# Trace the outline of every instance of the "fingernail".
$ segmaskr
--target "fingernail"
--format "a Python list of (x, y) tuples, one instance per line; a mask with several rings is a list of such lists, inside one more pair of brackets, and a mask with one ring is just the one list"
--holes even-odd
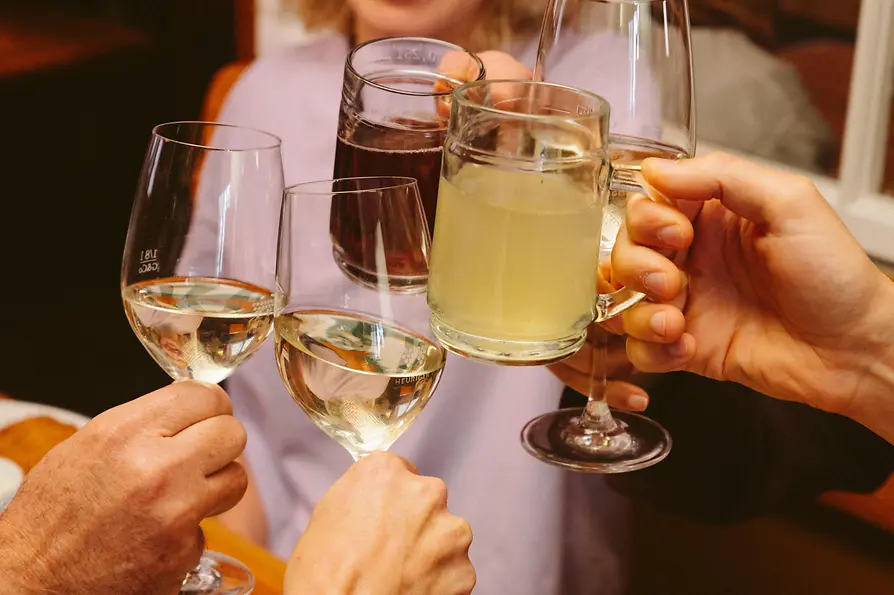
[(676, 358), (680, 358), (684, 357), (687, 353), (687, 347), (685, 337), (681, 337), (679, 340), (673, 343), (666, 346), (666, 351), (671, 357)]
[(666, 334), (667, 318), (667, 312), (657, 312), (650, 317), (650, 327), (657, 335), (663, 336)]
[(649, 273), (644, 276), (642, 282), (645, 289), (650, 293), (654, 295), (663, 295), (665, 292), (668, 284), (667, 273), (662, 273), (652, 272), (654, 273)]
[(657, 239), (663, 244), (670, 247), (680, 247), (683, 241), (683, 235), (681, 229), (675, 225), (671, 225), (669, 226), (663, 227), (656, 232)]
[(648, 404), (648, 399), (641, 395), (631, 395), (627, 401), (629, 409), (635, 411), (643, 411), (647, 408)]

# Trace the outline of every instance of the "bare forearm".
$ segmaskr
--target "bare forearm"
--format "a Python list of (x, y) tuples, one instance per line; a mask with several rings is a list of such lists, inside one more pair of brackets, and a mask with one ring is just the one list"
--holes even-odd
[(240, 502), (232, 509), (218, 516), (218, 520), (228, 528), (246, 537), (258, 545), (266, 548), (269, 534), (265, 512), (260, 494), (250, 468), (244, 456), (237, 459), (245, 468), (249, 477), (248, 489)]
[(877, 326), (878, 337), (875, 342), (876, 348), (864, 359), (866, 368), (864, 388), (855, 398), (851, 410), (847, 412), (849, 416), (875, 432), (890, 443), (894, 444), (894, 282), (885, 279), (883, 297), (879, 308), (883, 316)]
[(881, 358), (873, 361), (869, 373), (869, 384), (871, 388), (859, 396), (852, 413), (853, 418), (882, 437), (890, 443), (894, 444), (894, 346), (893, 344)]
[(42, 565), (28, 563), (28, 552), (33, 551), (23, 534), (9, 519), (4, 519), (0, 512), (0, 584), (4, 595), (35, 595), (48, 592), (41, 578), (39, 569)]

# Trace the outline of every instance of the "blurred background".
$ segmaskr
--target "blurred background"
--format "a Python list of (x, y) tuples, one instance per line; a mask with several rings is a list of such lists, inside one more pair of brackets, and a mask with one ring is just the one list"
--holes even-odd
[[(0, 322), (0, 391), (20, 399), (54, 404), (91, 415), (168, 383), (168, 379), (137, 342), (124, 317), (118, 290), (120, 257), (141, 160), (154, 124), (170, 120), (211, 119), (244, 67), (259, 55), (307, 38), (299, 18), (278, 0), (5, 0), (0, 3), (0, 112), (4, 120), (0, 165), (4, 189), (0, 206), (0, 303), (9, 316)], [(690, 0), (699, 115), (700, 153), (717, 146), (810, 173), (824, 192), (839, 192), (838, 178), (844, 141), (860, 13), (860, 0)], [(637, 508), (633, 541), (632, 593), (776, 594), (799, 595), (894, 593), (894, 483), (873, 496), (828, 495), (820, 502), (730, 526), (713, 526), (644, 506)], [(884, 159), (879, 187), (859, 187), (873, 206), (869, 211), (853, 211), (847, 223), (883, 269), (894, 257), (894, 130), (888, 127), (892, 57), (885, 56), (880, 71), (863, 73), (856, 87), (880, 83), (886, 91), (885, 115), (866, 115), (882, 128)]]

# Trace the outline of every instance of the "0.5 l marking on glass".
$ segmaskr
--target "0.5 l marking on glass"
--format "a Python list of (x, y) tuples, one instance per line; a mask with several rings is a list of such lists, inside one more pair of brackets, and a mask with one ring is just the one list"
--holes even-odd
[(158, 251), (157, 247), (152, 249), (142, 250), (140, 253), (140, 264), (138, 270), (139, 275), (151, 272), (158, 272), (159, 268), (158, 261)]

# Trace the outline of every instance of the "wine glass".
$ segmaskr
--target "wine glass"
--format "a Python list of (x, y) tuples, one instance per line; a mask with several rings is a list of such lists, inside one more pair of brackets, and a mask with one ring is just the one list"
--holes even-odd
[[(411, 178), (391, 177), (367, 177), (308, 182), (286, 189), (280, 224), (274, 317), (275, 358), (281, 377), (294, 400), (317, 426), (347, 450), (355, 460), (376, 451), (387, 450), (417, 417), (434, 393), (446, 362), (446, 351), (430, 337), (428, 326), (429, 311), (422, 291), (407, 291), (401, 281), (408, 271), (427, 276), (430, 238), (416, 180)], [(346, 208), (357, 209), (362, 215), (351, 228), (357, 236), (357, 252), (334, 254), (334, 245), (344, 222), (339, 219)], [(344, 271), (338, 258), (358, 258), (368, 273), (362, 283)], [(346, 261), (354, 270), (360, 262)]]
[[(175, 122), (157, 126), (152, 133), (133, 206), (122, 263), (121, 288), (125, 312), (132, 329), (151, 356), (175, 381), (194, 379), (217, 384), (260, 349), (272, 328), (277, 223), (284, 184), (279, 138), (261, 131), (228, 125), (198, 122)], [(185, 578), (181, 593), (240, 595), (252, 592), (253, 578), (246, 566), (222, 554), (206, 551), (199, 566)]]
[[(447, 126), (448, 104), (451, 91), (463, 82), (452, 77), (453, 73), (442, 72), (445, 56), (456, 53), (457, 61), (469, 64), (469, 76), (475, 80), (485, 77), (484, 65), (478, 57), (459, 46), (441, 40), (413, 37), (394, 37), (374, 40), (358, 45), (346, 58), (337, 137), (337, 144), (333, 177), (339, 178), (394, 175), (416, 178), (426, 218), (431, 227), (434, 220), (443, 145)], [(350, 223), (359, 217), (352, 203), (338, 206), (347, 210), (339, 215), (343, 223), (336, 237), (339, 247), (335, 257), (346, 272), (358, 280), (375, 282), (378, 273), (364, 268), (352, 269), (350, 263), (361, 261), (357, 256), (363, 249), (355, 244), (360, 235)], [(426, 279), (403, 274), (403, 284), (425, 290)]]
[[(553, 0), (545, 15), (534, 78), (578, 86), (607, 97), (611, 105), (609, 150), (613, 171), (611, 190), (603, 221), (600, 262), (608, 260), (623, 221), (628, 197), (634, 193), (647, 194), (640, 171), (641, 162), (648, 157), (680, 159), (694, 156), (696, 142), (694, 86), (687, 0)], [(610, 411), (605, 400), (607, 339), (600, 331), (594, 330), (594, 357), (588, 406), (547, 413), (529, 423), (522, 432), (523, 445), (535, 456), (547, 462), (578, 471), (605, 473), (628, 472), (661, 462), (670, 452), (672, 441), (665, 428), (644, 416), (622, 411)], [(589, 69), (580, 64), (593, 64)]]

